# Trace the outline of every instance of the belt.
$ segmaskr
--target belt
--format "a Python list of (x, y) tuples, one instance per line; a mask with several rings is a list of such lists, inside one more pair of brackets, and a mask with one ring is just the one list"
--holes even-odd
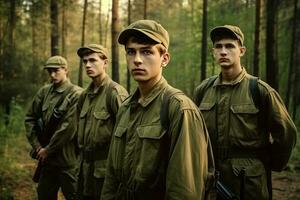
[(219, 160), (222, 160), (234, 158), (255, 158), (260, 159), (264, 158), (267, 152), (265, 148), (258, 148), (254, 149), (250, 148), (234, 148), (230, 147), (228, 148), (217, 148), (217, 156)]
[(81, 152), (83, 159), (84, 160), (88, 162), (93, 162), (99, 160), (103, 160), (107, 159), (109, 148), (109, 146), (100, 148), (95, 148), (85, 149), (81, 151)]

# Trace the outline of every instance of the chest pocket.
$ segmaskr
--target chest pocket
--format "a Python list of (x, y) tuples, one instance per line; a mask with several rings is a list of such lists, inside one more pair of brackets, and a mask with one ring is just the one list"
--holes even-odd
[(258, 118), (259, 110), (252, 104), (241, 104), (237, 105), (232, 105), (231, 108), (231, 114), (232, 112), (231, 120), (232, 126), (230, 127), (233, 127), (230, 131), (231, 136), (239, 140), (237, 142), (247, 146), (248, 141), (258, 140), (262, 137), (259, 133), (258, 128), (258, 122), (259, 116)]
[(93, 121), (91, 129), (93, 133), (93, 139), (96, 146), (102, 145), (110, 143), (111, 136), (113, 127), (111, 120), (109, 120), (110, 116), (110, 113), (105, 111), (95, 111), (93, 114)]
[(161, 124), (156, 124), (152, 125), (144, 125), (137, 127), (138, 145), (136, 149), (137, 153), (138, 160), (136, 178), (144, 180), (149, 178), (149, 177), (157, 175), (159, 169), (164, 168), (162, 165), (162, 161), (167, 159), (167, 153), (166, 149), (168, 149), (168, 142), (169, 142), (167, 137), (166, 130), (162, 128)]
[(216, 111), (215, 107), (215, 103), (201, 103), (199, 107), (200, 110), (205, 120), (208, 130), (210, 130), (212, 132), (214, 131), (216, 127), (215, 126), (215, 111)]

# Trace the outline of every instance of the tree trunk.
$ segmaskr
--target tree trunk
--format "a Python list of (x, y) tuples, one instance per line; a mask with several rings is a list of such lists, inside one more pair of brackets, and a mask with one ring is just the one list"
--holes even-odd
[[(81, 42), (81, 46), (84, 46), (85, 42), (85, 26), (86, 16), (88, 4), (88, 0), (85, 0), (84, 3), (83, 17), (82, 24), (82, 29)], [(83, 76), (82, 78), (83, 71), (82, 73), (83, 69), (83, 64), (82, 59), (80, 59), (80, 63), (78, 75), (78, 85), (82, 87), (83, 85)]]
[(100, 44), (104, 45), (103, 44), (103, 39), (102, 28), (103, 24), (102, 19), (102, 0), (99, 0), (99, 40)]
[(112, 3), (112, 23), (111, 27), (112, 43), (112, 79), (117, 82), (119, 83), (119, 57), (118, 44), (117, 40), (119, 32), (119, 14), (118, 10), (119, 6), (119, 1), (117, 0), (113, 0)]
[(255, 18), (255, 30), (254, 43), (254, 47), (253, 64), (253, 75), (255, 76), (259, 76), (259, 61), (260, 49), (259, 51), (260, 45), (260, 27), (261, 9), (261, 0), (256, 0), (256, 6), (255, 4), (256, 9)]
[(277, 0), (267, 0), (266, 11), (267, 18), (266, 31), (266, 75), (267, 81), (274, 89), (278, 91), (278, 63), (276, 57), (277, 53), (276, 52), (276, 32), (277, 30), (276, 25), (277, 5)]
[(67, 27), (66, 26), (67, 22), (66, 13), (66, 0), (62, 0), (62, 26), (61, 30), (62, 32), (61, 36), (62, 40), (61, 39), (62, 45), (61, 43), (62, 49), (62, 53), (60, 54), (66, 58), (67, 55), (66, 48)]
[(203, 0), (203, 9), (202, 26), (202, 44), (201, 61), (201, 80), (204, 80), (206, 77), (206, 69), (207, 51), (207, 0)]
[[(288, 109), (290, 102), (291, 91), (294, 89), (291, 87), (295, 86), (295, 78), (294, 67), (296, 62), (295, 61), (296, 51), (297, 53), (296, 38), (297, 20), (297, 1), (299, 0), (294, 0), (294, 15), (292, 19), (292, 31), (291, 48), (290, 59), (290, 63), (288, 71), (288, 80), (286, 93), (285, 104), (287, 107)], [(296, 90), (293, 91), (296, 92)]]
[[(131, 83), (130, 85), (131, 77), (131, 76), (129, 68), (127, 66), (127, 89), (128, 93), (130, 93)], [(131, 0), (128, 0), (128, 18), (127, 25), (130, 25), (131, 23)]]
[(144, 14), (143, 18), (146, 19), (147, 19), (147, 0), (144, 0)]
[[(294, 54), (293, 59), (294, 57), (295, 74), (294, 83), (292, 83), (294, 89), (293, 94), (293, 115), (292, 115), (294, 120), (296, 120), (297, 114), (297, 108), (299, 107), (300, 103), (300, 97), (299, 99), (300, 93), (300, 89), (299, 91), (300, 85), (300, 42), (300, 37), (299, 39), (300, 31), (300, 27), (299, 25), (300, 21), (300, 17), (298, 5), (298, 0), (295, 0), (294, 4), (295, 3), (297, 10), (295, 14), (295, 42), (294, 49), (291, 50), (295, 53)], [(298, 117), (300, 117), (299, 114)]]
[[(10, 1), (9, 2), (9, 14), (7, 30), (7, 42), (8, 43), (4, 42), (3, 55), (4, 60), (1, 60), (1, 64), (3, 68), (3, 70), (2, 75), (4, 80), (1, 80), (3, 85), (3, 82), (7, 82), (11, 81), (16, 73), (15, 54), (15, 39), (16, 19), (17, 21), (16, 14), (16, 0), (12, 0)], [(11, 110), (11, 103), (13, 95), (13, 90), (12, 92), (10, 86), (13, 86), (8, 83), (6, 88), (7, 92), (3, 95), (1, 97), (1, 102), (3, 103), (4, 107), (5, 114), (4, 117), (4, 121), (5, 125), (9, 125), (9, 118)]]
[(50, 5), (50, 11), (51, 29), (51, 54), (52, 56), (60, 54), (59, 53), (59, 45), (58, 47), (59, 37), (58, 20), (58, 4), (56, 0), (51, 0)]

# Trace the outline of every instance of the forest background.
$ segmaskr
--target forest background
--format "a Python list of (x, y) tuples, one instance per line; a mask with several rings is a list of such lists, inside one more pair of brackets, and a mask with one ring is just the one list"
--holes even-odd
[[(171, 61), (165, 70), (164, 75), (170, 84), (182, 90), (191, 97), (195, 88), (204, 79), (219, 72), (219, 68), (215, 65), (211, 52), (212, 47), (209, 36), (209, 31), (215, 26), (227, 24), (239, 25), (245, 35), (246, 54), (242, 59), (242, 63), (248, 72), (257, 76), (268, 83), (279, 92), (298, 128), (300, 127), (300, 114), (299, 110), (300, 102), (300, 7), (298, 0), (147, 0), (9, 0), (0, 0), (0, 199), (8, 199), (26, 195), (31, 196), (29, 190), (33, 190), (30, 178), (34, 163), (29, 159), (28, 152), (30, 148), (26, 142), (23, 122), (25, 113), (34, 95), (40, 87), (48, 82), (47, 74), (43, 70), (44, 63), (52, 55), (61, 55), (68, 59), (70, 70), (70, 77), (72, 82), (85, 88), (90, 81), (84, 72), (82, 63), (76, 53), (77, 49), (85, 44), (94, 43), (102, 44), (110, 49), (110, 66), (108, 72), (114, 80), (121, 83), (128, 91), (132, 92), (136, 86), (135, 82), (130, 78), (125, 61), (124, 50), (116, 41), (120, 31), (129, 24), (139, 19), (154, 19), (163, 25), (168, 31), (170, 35), (170, 45)], [(298, 144), (294, 151), (287, 171), (294, 176), (300, 168), (300, 148)], [(295, 188), (296, 196), (300, 196), (300, 188)]]

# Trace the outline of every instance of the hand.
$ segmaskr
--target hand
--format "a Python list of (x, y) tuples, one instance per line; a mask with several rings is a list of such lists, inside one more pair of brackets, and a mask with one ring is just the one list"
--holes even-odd
[(37, 159), (40, 161), (45, 162), (45, 160), (48, 156), (48, 153), (46, 148), (40, 148), (38, 151), (37, 155)]

